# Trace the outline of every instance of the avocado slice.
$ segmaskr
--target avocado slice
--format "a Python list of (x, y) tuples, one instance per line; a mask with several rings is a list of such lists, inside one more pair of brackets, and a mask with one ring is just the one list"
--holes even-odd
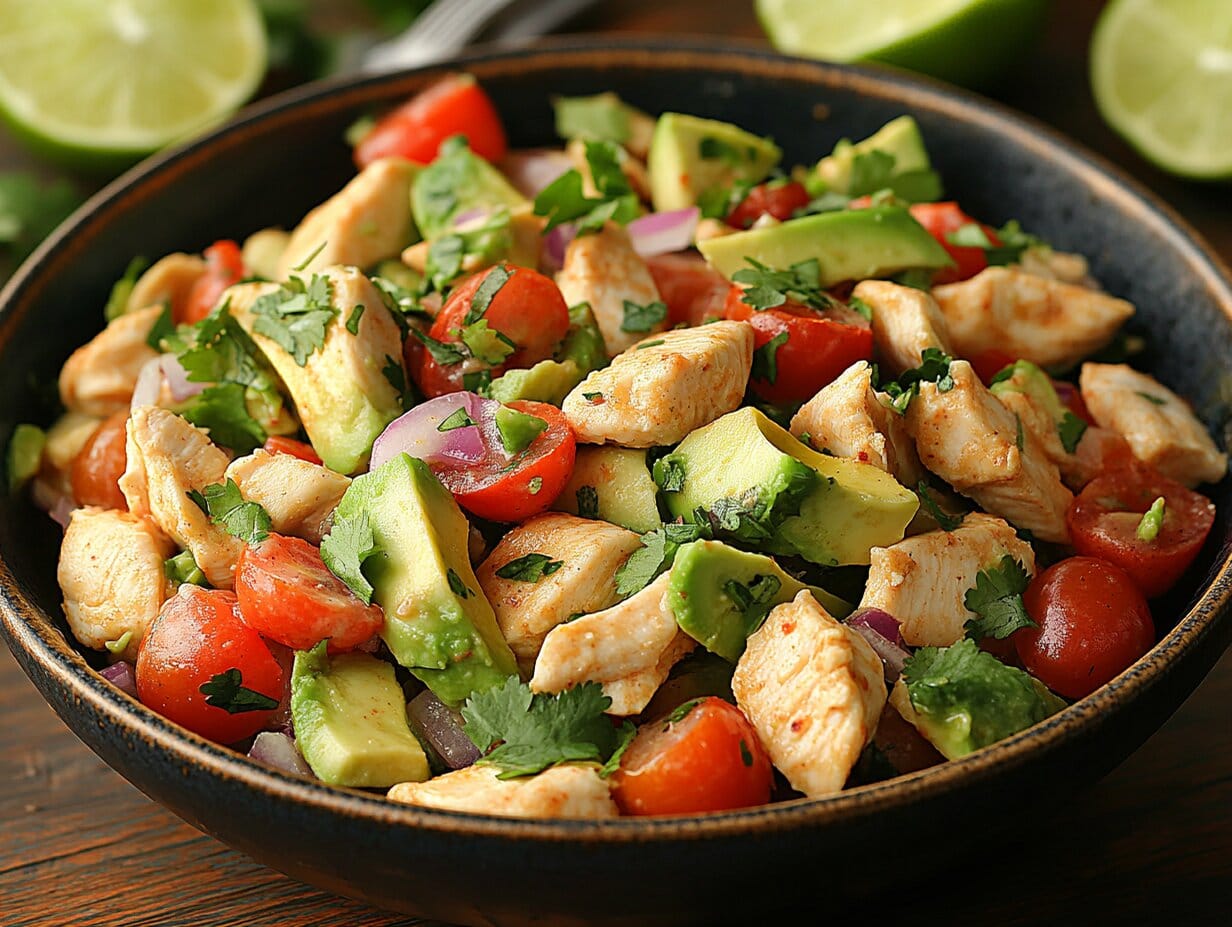
[(752, 258), (773, 268), (785, 269), (794, 264), (812, 259), (819, 261), (822, 287), (844, 281), (883, 277), (910, 268), (937, 268), (950, 265), (952, 261), (942, 246), (902, 207), (883, 206), (864, 209), (829, 212), (793, 219), (769, 227), (744, 231), (699, 242), (698, 248), (712, 266), (730, 280), (736, 271), (748, 266), (745, 258)]
[(517, 671), (516, 662), (497, 625), (494, 612), (481, 590), (468, 558), (468, 523), (455, 501), (423, 461), (402, 453), (373, 471), (354, 479), (334, 513), (336, 522), (367, 514), (378, 551), (363, 562), (364, 573), (374, 587), (374, 598), (386, 613), (381, 636), (398, 662), (426, 684), (441, 701), (455, 706), (473, 693), (501, 684)]
[(773, 607), (792, 600), (798, 592), (807, 589), (836, 618), (846, 617), (854, 607), (822, 589), (804, 584), (785, 573), (770, 557), (739, 550), (717, 541), (700, 540), (681, 546), (677, 551), (670, 572), (668, 587), (668, 602), (681, 629), (712, 652), (735, 664), (744, 651), (747, 637), (758, 629)]
[[(887, 165), (891, 182), (875, 185), (882, 187), (888, 186), (905, 198), (913, 200), (935, 199), (941, 192), (917, 123), (912, 116), (905, 115), (892, 120), (871, 136), (854, 144), (848, 139), (839, 140), (831, 154), (819, 160), (815, 172), (828, 190), (855, 196), (875, 192), (875, 188), (868, 190), (855, 170), (859, 158), (887, 156), (893, 160)], [(912, 192), (930, 194), (922, 196), (908, 196)]]
[(327, 657), (324, 640), (313, 649), (295, 653), (291, 682), (291, 710), (298, 746), (312, 770), (322, 781), (332, 785), (384, 788), (405, 781), (425, 781), (430, 775), (425, 752), (409, 728), (404, 695), (391, 665), (368, 654), (356, 652)]
[(418, 174), (411, 189), (411, 207), (414, 220), (424, 239), (431, 240), (452, 229), (456, 218), (474, 210), (494, 211), (504, 206), (510, 213), (529, 212), (531, 204), (491, 164), (471, 151), (462, 136), (455, 136), (443, 143), (436, 159)]
[(554, 360), (544, 360), (530, 368), (511, 370), (493, 380), (484, 391), (490, 397), (506, 403), (521, 399), (548, 402), (558, 406), (563, 402), (565, 396), (592, 370), (606, 366), (608, 359), (603, 339), (589, 304), (581, 303), (569, 309), (570, 326)]
[(1062, 424), (1066, 417), (1067, 409), (1061, 402), (1049, 376), (1039, 367), (1030, 361), (1019, 360), (998, 373), (994, 378), (989, 388), (994, 396), (1001, 396), (1010, 393), (1023, 393), (1034, 399), (1039, 408), (1046, 410), (1058, 426)]
[(869, 564), (869, 549), (898, 542), (919, 506), (917, 497), (886, 473), (870, 465), (815, 453), (755, 408), (745, 406), (688, 435), (675, 451), (655, 463), (656, 476), (674, 466), (684, 470), (680, 491), (664, 492), (671, 515), (691, 520), (700, 509), (719, 534), (772, 554), (797, 555), (820, 565)]
[(731, 186), (735, 181), (760, 182), (780, 160), (781, 150), (771, 140), (755, 135), (729, 123), (672, 112), (661, 114), (655, 127), (647, 163), (652, 202), (657, 211), (681, 209), (695, 205), (699, 195), (704, 191)]
[(662, 524), (657, 503), (658, 488), (652, 477), (646, 461), (647, 450), (602, 446), (578, 446), (573, 476), (554, 504), (555, 509), (586, 517), (598, 518), (643, 534), (657, 528)]

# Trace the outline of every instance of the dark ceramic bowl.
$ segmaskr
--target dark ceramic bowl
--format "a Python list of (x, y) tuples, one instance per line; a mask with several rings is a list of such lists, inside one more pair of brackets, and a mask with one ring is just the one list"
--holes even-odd
[[(1105, 774), (1154, 732), (1201, 680), (1232, 636), (1231, 490), (1226, 479), (1214, 493), (1220, 514), (1211, 540), (1186, 583), (1155, 610), (1163, 639), (1144, 659), (1102, 690), (1027, 732), (957, 762), (839, 795), (707, 817), (593, 823), (513, 820), (412, 809), (360, 791), (332, 788), (268, 770), (172, 725), (105, 684), (90, 667), (98, 662), (67, 641), (55, 576), (59, 531), (21, 498), (0, 497), (0, 588), (4, 635), (25, 671), (76, 735), (132, 783), (196, 827), (296, 878), (385, 907), (469, 924), (668, 923), (763, 919), (771, 910), (808, 906), (885, 881), (883, 873), (919, 870), (921, 838), (937, 862), (963, 847), (984, 843), (995, 822), (1008, 823), (1045, 797), (1067, 794)], [(1044, 128), (983, 101), (900, 75), (793, 60), (757, 51), (605, 42), (553, 45), (522, 53), (476, 54), (453, 65), (476, 73), (503, 112), (515, 146), (553, 142), (550, 96), (614, 90), (647, 111), (679, 110), (732, 121), (780, 141), (788, 163), (812, 161), (842, 136), (862, 137), (903, 111), (916, 116), (949, 189), (974, 214), (995, 222), (1014, 217), (1063, 249), (1083, 252), (1109, 291), (1132, 300), (1153, 343), (1152, 370), (1216, 423), (1220, 372), (1232, 369), (1232, 283), (1213, 255), (1171, 211), (1128, 178)], [(132, 255), (189, 250), (273, 224), (289, 226), (353, 172), (342, 132), (359, 114), (406, 98), (445, 69), (435, 69), (304, 90), (257, 106), (224, 130), (139, 167), (88, 203), (29, 261), (4, 292), (0, 317), (0, 446), (16, 421), (31, 419), (68, 352), (99, 329), (105, 295)]]

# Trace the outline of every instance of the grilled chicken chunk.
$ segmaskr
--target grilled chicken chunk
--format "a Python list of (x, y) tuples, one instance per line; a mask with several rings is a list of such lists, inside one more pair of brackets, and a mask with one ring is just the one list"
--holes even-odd
[(904, 639), (912, 646), (948, 646), (964, 637), (966, 621), (976, 616), (967, 610), (964, 603), (966, 592), (975, 586), (977, 575), (981, 570), (996, 566), (1007, 553), (1021, 563), (1029, 575), (1034, 573), (1035, 564), (1032, 546), (1018, 537), (1013, 527), (1001, 519), (981, 513), (969, 513), (954, 531), (937, 530), (915, 536), (885, 548), (873, 548), (868, 582), (860, 606), (884, 610), (899, 620)]
[(163, 568), (164, 560), (175, 552), (175, 545), (148, 520), (120, 511), (90, 507), (74, 510), (63, 540), (57, 576), (64, 598), (63, 607), (71, 631), (81, 644), (100, 651), (108, 641), (119, 641), (127, 632), (132, 635), (122, 657), (134, 661), (140, 642), (170, 592)]
[(1136, 456), (1166, 476), (1190, 487), (1221, 481), (1228, 468), (1227, 455), (1219, 451), (1208, 432), (1185, 401), (1151, 377), (1122, 364), (1085, 363), (1080, 372), (1080, 388), (1084, 402), (1099, 425), (1116, 431), (1125, 438)]
[(159, 354), (146, 343), (150, 332), (163, 310), (162, 306), (155, 305), (119, 316), (90, 341), (73, 352), (62, 368), (59, 379), (60, 399), (68, 410), (102, 418), (121, 410), (129, 405), (141, 369), (149, 361), (157, 358)]
[(243, 542), (214, 525), (207, 514), (193, 502), (188, 493), (223, 481), (228, 463), (227, 455), (210, 441), (205, 433), (174, 413), (157, 407), (147, 406), (134, 409), (127, 425), (127, 467), (119, 483), (131, 513), (139, 517), (149, 517), (182, 548), (189, 550), (212, 586), (227, 589), (233, 588), (235, 564), (243, 548)]
[(593, 765), (574, 765), (556, 766), (530, 777), (498, 779), (499, 768), (480, 764), (444, 774), (422, 782), (401, 783), (392, 787), (387, 794), (391, 800), (423, 807), (472, 813), (528, 818), (613, 818), (619, 814), (606, 783)]
[(258, 449), (252, 454), (234, 461), (227, 467), (225, 477), (234, 481), (245, 499), (260, 504), (270, 516), (273, 530), (280, 534), (299, 537), (317, 545), (328, 532), (331, 516), (350, 483), (350, 479), (327, 468), (288, 454), (272, 454)]
[(923, 465), (952, 485), (955, 490), (974, 499), (986, 510), (1030, 531), (1043, 540), (1066, 543), (1069, 538), (1065, 516), (1073, 495), (1062, 483), (1057, 469), (1025, 427), (982, 384), (967, 361), (955, 361), (949, 366), (954, 388), (942, 393), (936, 383), (922, 383), (918, 396), (909, 405), (905, 419)]
[(626, 230), (609, 222), (599, 233), (578, 236), (568, 245), (562, 269), (555, 279), (568, 305), (573, 306), (586, 301), (591, 307), (610, 355), (617, 355), (650, 333), (663, 331), (667, 327), (666, 319), (641, 332), (631, 332), (624, 329), (625, 303), (630, 302), (641, 306), (660, 301), (660, 295), (644, 259), (635, 253)]
[(872, 368), (866, 361), (859, 361), (821, 390), (798, 411), (791, 421), (791, 433), (818, 449), (823, 449), (839, 457), (856, 459), (889, 473), (905, 486), (914, 486), (924, 475), (912, 440), (901, 417), (886, 407), (879, 399), (871, 384)]
[(1045, 367), (1071, 366), (1105, 345), (1135, 310), (1131, 303), (1088, 288), (1049, 279), (1008, 267), (993, 266), (966, 281), (934, 287), (933, 295), (946, 319), (954, 347), (960, 356), (971, 357), (991, 348)]
[(721, 321), (702, 326), (663, 333), (616, 357), (608, 367), (591, 373), (565, 399), (561, 407), (581, 442), (596, 444), (610, 443), (628, 447), (648, 447), (676, 443), (692, 432), (740, 406), (752, 366), (753, 328), (744, 322)]
[(1085, 257), (1079, 254), (1057, 251), (1048, 247), (1031, 247), (1023, 251), (1016, 266), (1022, 272), (1094, 290), (1100, 290), (1099, 283), (1090, 276), (1088, 263)]
[[(547, 633), (574, 615), (601, 611), (618, 602), (614, 574), (640, 545), (639, 535), (618, 526), (554, 511), (531, 518), (505, 535), (476, 572), (481, 589), (495, 611), (498, 625), (525, 674), (530, 675)], [(535, 553), (543, 554), (562, 566), (532, 582), (499, 577), (496, 572), (519, 558)]]
[(747, 649), (738, 662), (731, 684), (738, 705), (751, 721), (772, 760), (794, 788), (813, 798), (841, 790), (865, 746), (871, 740), (887, 697), (882, 662), (863, 638), (831, 617), (808, 591), (801, 591), (793, 601), (775, 607), (757, 632), (749, 637)]
[(868, 280), (857, 285), (852, 295), (862, 300), (871, 307), (874, 342), (879, 360), (886, 370), (895, 376), (920, 365), (924, 349), (934, 348), (951, 354), (949, 331), (945, 319), (932, 296), (920, 290), (886, 281)]

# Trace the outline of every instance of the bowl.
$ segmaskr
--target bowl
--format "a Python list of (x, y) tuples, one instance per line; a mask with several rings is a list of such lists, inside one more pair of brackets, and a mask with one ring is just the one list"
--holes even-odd
[[(1220, 512), (1211, 539), (1185, 582), (1155, 609), (1162, 638), (1149, 654), (1103, 689), (1028, 731), (958, 761), (834, 796), (703, 817), (594, 822), (513, 820), (419, 809), (272, 771), (175, 726), (109, 686), (93, 671), (98, 655), (83, 654), (67, 639), (55, 577), (58, 529), (21, 497), (0, 496), (0, 613), (5, 641), (48, 702), (83, 741), (142, 791), (203, 831), (293, 877), (386, 908), (467, 924), (660, 924), (758, 918), (884, 887), (887, 872), (915, 872), (978, 844), (1046, 799), (1068, 794), (1096, 780), (1141, 744), (1193, 690), (1232, 638), (1231, 486), (1226, 478), (1213, 493)], [(406, 98), (446, 70), (464, 68), (478, 76), (504, 115), (515, 146), (553, 141), (550, 95), (613, 91), (651, 112), (677, 110), (724, 119), (777, 138), (790, 162), (812, 160), (843, 136), (862, 137), (903, 111), (915, 115), (951, 194), (988, 222), (1014, 218), (1062, 248), (1087, 254), (1095, 277), (1140, 308), (1136, 322), (1151, 339), (1148, 367), (1216, 423), (1228, 414), (1220, 403), (1222, 371), (1232, 370), (1232, 282), (1215, 257), (1169, 209), (1124, 175), (1043, 127), (978, 98), (894, 73), (786, 58), (750, 48), (603, 40), (557, 42), (517, 52), (480, 52), (440, 67), (301, 89), (258, 105), (210, 136), (144, 163), (85, 204), (20, 270), (0, 296), (0, 445), (18, 421), (46, 419), (45, 395), (66, 355), (100, 328), (106, 294), (133, 255), (189, 250), (273, 224), (288, 226), (344, 183), (352, 171), (343, 131), (357, 116)]]

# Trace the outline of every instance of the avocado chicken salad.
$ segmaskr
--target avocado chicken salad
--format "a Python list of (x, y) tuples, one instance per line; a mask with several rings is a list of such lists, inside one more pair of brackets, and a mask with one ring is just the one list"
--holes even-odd
[(1228, 461), (1182, 397), (1125, 362), (1141, 341), (1122, 332), (1135, 306), (1102, 290), (1081, 256), (1057, 251), (1010, 220), (994, 229), (946, 198), (915, 120), (904, 114), (861, 142), (841, 141), (814, 163), (784, 170), (776, 143), (732, 124), (675, 112), (652, 118), (609, 93), (553, 101), (563, 148), (511, 151), (494, 105), (471, 76), (451, 75), (391, 112), (352, 127), (357, 176), (288, 232), (275, 229), (130, 266), (105, 305), (106, 327), (65, 362), (58, 382), (64, 413), (48, 430), (20, 425), (8, 447), (9, 478), (65, 527), (58, 572), (68, 627), (82, 646), (106, 653), (102, 675), (172, 721), (267, 764), (336, 785), (376, 789), (410, 805), (500, 815), (590, 818), (711, 812), (833, 793), (963, 756), (1031, 727), (1123, 672), (1158, 639), (1149, 606), (1189, 569), (1212, 528), (1215, 507), (1193, 488), (1224, 479)]

